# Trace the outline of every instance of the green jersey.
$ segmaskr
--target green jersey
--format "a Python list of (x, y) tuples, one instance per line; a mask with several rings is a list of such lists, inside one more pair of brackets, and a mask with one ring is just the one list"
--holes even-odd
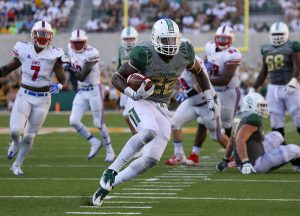
[(180, 46), (179, 52), (168, 62), (164, 61), (155, 50), (151, 42), (147, 41), (133, 47), (130, 56), (130, 61), (134, 62), (139, 70), (139, 72), (149, 78), (155, 85), (155, 89), (153, 95), (147, 98), (147, 100), (152, 100), (156, 102), (164, 103), (168, 104), (173, 90), (176, 79), (177, 79), (188, 65), (193, 64), (195, 57), (193, 46), (188, 42), (182, 42)]
[(257, 158), (261, 156), (264, 152), (264, 148), (262, 143), (263, 139), (262, 124), (261, 117), (255, 113), (249, 112), (238, 112), (236, 116), (233, 121), (232, 132), (231, 134), (234, 148), (233, 149), (234, 153), (234, 157), (236, 161), (237, 165), (241, 165), (241, 161), (238, 155), (235, 141), (239, 130), (242, 126), (246, 124), (251, 125), (258, 127), (258, 130), (253, 133), (250, 137), (246, 143), (247, 148), (247, 152), (250, 162), (254, 165)]
[(119, 49), (118, 56), (118, 67), (116, 68), (120, 68), (121, 65), (129, 61), (130, 57), (131, 48), (129, 49), (123, 46), (122, 45)]
[(261, 48), (261, 52), (263, 56), (263, 59), (267, 67), (269, 81), (271, 84), (280, 85), (286, 85), (290, 80), (293, 76), (293, 69), (292, 54), (295, 52), (300, 52), (300, 43), (296, 41), (289, 41), (284, 44), (280, 46), (274, 46), (270, 44), (263, 45)]

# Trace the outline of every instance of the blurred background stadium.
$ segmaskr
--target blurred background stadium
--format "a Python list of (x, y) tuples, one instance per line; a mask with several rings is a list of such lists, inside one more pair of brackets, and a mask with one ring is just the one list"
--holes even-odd
[[(252, 83), (260, 68), (261, 64), (260, 45), (269, 42), (268, 32), (271, 24), (276, 21), (283, 21), (288, 24), (291, 33), (290, 39), (299, 39), (300, 29), (300, 0), (159, 0), (55, 0), (0, 0), (0, 39), (1, 43), (0, 50), (0, 65), (7, 63), (11, 58), (11, 49), (18, 40), (30, 40), (30, 30), (34, 22), (42, 19), (51, 23), (55, 30), (53, 45), (63, 48), (66, 52), (71, 31), (77, 28), (87, 30), (89, 38), (89, 43), (100, 50), (101, 56), (101, 79), (105, 86), (106, 98), (106, 109), (119, 109), (118, 104), (119, 93), (110, 85), (110, 79), (117, 66), (117, 54), (120, 42), (120, 33), (123, 27), (130, 25), (135, 27), (139, 33), (139, 41), (150, 40), (152, 24), (159, 18), (171, 18), (178, 23), (184, 36), (192, 41), (199, 56), (203, 57), (203, 47), (206, 42), (214, 39), (214, 33), (217, 27), (222, 24), (231, 25), (235, 32), (235, 44), (243, 53), (243, 61), (240, 67), (240, 75), (243, 89), (247, 89), (248, 84)], [(0, 110), (10, 110), (20, 83), (20, 72), (18, 71), (0, 80)], [(55, 110), (55, 104), (59, 104), (61, 110), (70, 110), (76, 87), (76, 81), (69, 77), (69, 83), (62, 94), (53, 97), (53, 103), (50, 110)]]

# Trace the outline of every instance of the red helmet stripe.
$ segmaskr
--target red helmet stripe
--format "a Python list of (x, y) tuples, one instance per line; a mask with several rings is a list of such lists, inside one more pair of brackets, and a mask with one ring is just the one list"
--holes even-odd
[(77, 30), (77, 38), (81, 37), (80, 36), (80, 32), (81, 31)]
[(42, 27), (45, 28), (45, 21), (42, 21)]
[(225, 33), (225, 30), (226, 26), (223, 26), (222, 33)]

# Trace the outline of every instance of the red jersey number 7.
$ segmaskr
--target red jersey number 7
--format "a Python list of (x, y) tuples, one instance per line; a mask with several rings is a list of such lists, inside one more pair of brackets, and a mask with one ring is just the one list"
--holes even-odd
[(34, 65), (32, 65), (31, 68), (31, 70), (35, 70), (34, 71), (32, 78), (32, 81), (35, 81), (37, 79), (39, 71), (40, 71), (40, 66)]

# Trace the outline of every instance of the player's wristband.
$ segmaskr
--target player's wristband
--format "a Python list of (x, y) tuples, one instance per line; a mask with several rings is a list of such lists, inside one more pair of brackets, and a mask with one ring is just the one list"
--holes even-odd
[(191, 97), (198, 94), (198, 93), (193, 87), (192, 89), (186, 92), (187, 97)]
[(129, 97), (134, 99), (134, 95), (136, 94), (136, 91), (132, 89), (132, 88), (128, 86), (128, 88), (127, 86), (124, 90), (124, 94), (128, 96)]
[(204, 93), (206, 99), (209, 100), (213, 100), (213, 94), (211, 90), (209, 89), (210, 90), (205, 90)]
[(242, 163), (243, 165), (247, 163), (250, 163), (249, 159), (246, 159), (242, 161)]

